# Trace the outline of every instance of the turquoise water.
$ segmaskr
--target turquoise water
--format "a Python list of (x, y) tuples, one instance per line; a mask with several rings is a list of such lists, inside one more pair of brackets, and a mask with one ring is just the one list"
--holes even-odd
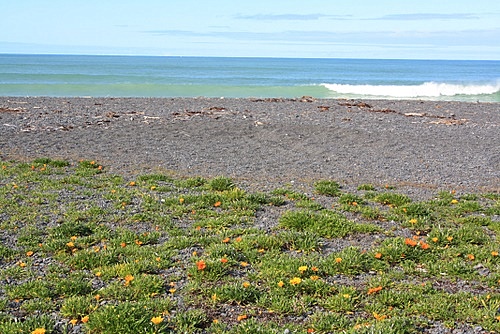
[(500, 61), (395, 60), (345, 59), (240, 58), (113, 56), (32, 55), (18, 55), (0, 54), (0, 96), (42, 96), (147, 97), (298, 97), (306, 95), (321, 98), (385, 98), (500, 102)]

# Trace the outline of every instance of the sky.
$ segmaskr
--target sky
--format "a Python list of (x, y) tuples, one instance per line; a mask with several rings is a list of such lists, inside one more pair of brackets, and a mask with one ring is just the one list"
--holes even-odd
[(351, 1), (321, 0), (177, 0), (0, 0), (0, 53), (61, 54), (100, 54), (182, 56), (272, 57), (324, 58), (441, 59), (477, 59), (500, 60), (500, 1), (488, 0), (358, 0)]

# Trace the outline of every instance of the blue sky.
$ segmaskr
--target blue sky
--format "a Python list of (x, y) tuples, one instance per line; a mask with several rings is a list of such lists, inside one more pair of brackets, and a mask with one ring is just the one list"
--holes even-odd
[(500, 1), (480, 0), (362, 0), (355, 1), (319, 0), (298, 1), (264, 0), (241, 1), (227, 0), (140, 0), (0, 0), (1, 19), (0, 24), (0, 53), (112, 54), (192, 56), (309, 57), (332, 58), (397, 58), (430, 59), (489, 59), (500, 60)]

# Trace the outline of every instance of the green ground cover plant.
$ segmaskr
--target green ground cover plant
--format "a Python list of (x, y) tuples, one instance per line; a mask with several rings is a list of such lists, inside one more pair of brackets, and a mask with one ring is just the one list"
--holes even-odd
[(0, 333), (231, 333), (413, 333), (431, 331), (434, 327), (470, 329), (480, 327), (485, 331), (500, 332), (500, 241), (500, 196), (495, 193), (458, 194), (451, 190), (438, 192), (431, 198), (418, 201), (390, 186), (378, 188), (374, 183), (348, 187), (331, 180), (320, 180), (311, 185), (310, 192), (290, 187), (277, 188), (269, 192), (249, 192), (227, 177), (181, 177), (171, 174), (113, 175), (96, 161), (72, 162), (42, 158), (29, 163), (0, 160)]

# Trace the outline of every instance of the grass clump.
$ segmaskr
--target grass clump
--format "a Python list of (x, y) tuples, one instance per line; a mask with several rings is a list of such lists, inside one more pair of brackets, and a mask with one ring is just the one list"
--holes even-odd
[[(401, 333), (424, 332), (437, 325), (468, 330), (479, 326), (490, 332), (500, 332), (500, 294), (499, 196), (494, 193), (457, 194), (443, 190), (428, 200), (416, 201), (388, 186), (380, 192), (368, 183), (348, 192), (332, 180), (316, 181), (309, 190), (287, 187), (265, 192), (249, 192), (236, 186), (234, 180), (221, 176), (209, 180), (201, 177), (182, 178), (159, 173), (134, 176), (110, 175), (97, 161), (85, 160), (75, 163), (42, 158), (29, 163), (0, 162), (0, 231), (2, 238), (0, 249), (0, 333), (71, 332), (79, 328), (86, 333), (243, 333), (310, 332)], [(306, 195), (314, 191), (316, 198)]]
[(323, 181), (319, 181), (314, 184), (315, 190), (318, 194), (330, 196), (335, 197), (339, 196), (341, 193), (340, 189), (340, 185), (337, 182), (329, 180), (321, 180)]

